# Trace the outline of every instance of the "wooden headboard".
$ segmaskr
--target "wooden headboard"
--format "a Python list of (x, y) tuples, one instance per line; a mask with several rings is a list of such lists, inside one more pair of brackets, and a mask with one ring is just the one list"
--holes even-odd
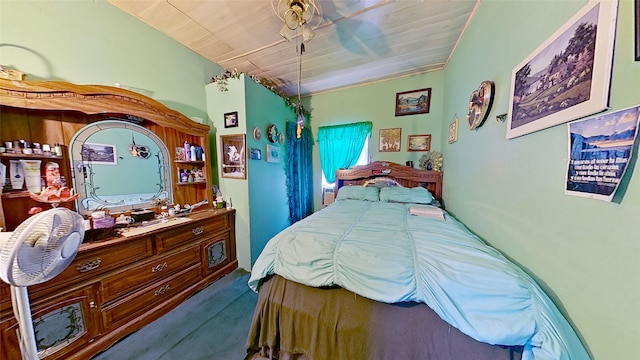
[(443, 173), (437, 171), (421, 170), (391, 162), (381, 161), (377, 161), (361, 166), (356, 166), (346, 170), (340, 170), (336, 171), (336, 183), (334, 192), (336, 196), (341, 186), (349, 185), (362, 185), (369, 180), (382, 177), (392, 178), (404, 187), (423, 187), (428, 189), (438, 201), (442, 203), (442, 187)]

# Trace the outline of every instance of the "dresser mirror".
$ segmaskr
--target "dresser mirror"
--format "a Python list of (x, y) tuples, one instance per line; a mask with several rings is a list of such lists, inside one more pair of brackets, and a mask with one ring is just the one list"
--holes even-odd
[(167, 147), (159, 137), (149, 130), (137, 124), (122, 120), (103, 120), (86, 125), (74, 134), (69, 146), (69, 152), (72, 166), (73, 186), (80, 196), (77, 200), (77, 211), (82, 214), (88, 214), (94, 211), (107, 209), (114, 212), (151, 207), (161, 199), (169, 203), (174, 202), (171, 183), (170, 156)]

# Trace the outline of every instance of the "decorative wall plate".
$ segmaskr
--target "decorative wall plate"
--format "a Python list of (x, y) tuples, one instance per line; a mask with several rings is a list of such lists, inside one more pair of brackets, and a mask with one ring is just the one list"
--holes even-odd
[(284, 133), (280, 133), (278, 137), (278, 141), (281, 145), (284, 144), (285, 140), (285, 136)]
[(268, 127), (268, 131), (267, 136), (270, 142), (275, 143), (278, 139), (278, 135), (279, 133), (276, 125), (274, 124), (273, 124)]
[(491, 108), (494, 96), (494, 88), (495, 86), (493, 81), (483, 81), (478, 88), (472, 92), (469, 102), (467, 120), (471, 130), (475, 129), (481, 126), (488, 116)]
[(253, 138), (256, 140), (260, 140), (262, 136), (261, 130), (257, 127), (254, 127), (253, 130)]

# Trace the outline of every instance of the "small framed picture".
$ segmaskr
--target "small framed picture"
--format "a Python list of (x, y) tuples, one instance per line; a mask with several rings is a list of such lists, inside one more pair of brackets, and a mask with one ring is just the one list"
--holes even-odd
[(238, 112), (232, 112), (228, 113), (224, 113), (224, 122), (225, 128), (236, 127), (238, 126)]
[(408, 135), (408, 140), (407, 151), (429, 151), (430, 149), (431, 138), (431, 134), (423, 134), (419, 135)]
[(399, 116), (429, 113), (430, 108), (431, 88), (426, 88), (415, 90), (396, 93), (395, 116)]
[(379, 152), (399, 152), (401, 145), (401, 128), (393, 128), (389, 129), (379, 129)]
[(457, 116), (456, 116), (454, 120), (450, 123), (449, 128), (448, 140), (449, 144), (451, 144), (457, 141), (458, 137), (458, 126), (459, 120)]
[(234, 135), (221, 135), (220, 138), (222, 157), (221, 162), (222, 177), (241, 179), (246, 179), (245, 158), (246, 155), (245, 150), (245, 134), (236, 134)]
[(256, 148), (251, 148), (250, 151), (250, 158), (253, 160), (261, 160), (261, 150)]
[(117, 153), (115, 145), (105, 144), (91, 143), (85, 142), (82, 146), (81, 153), (83, 162), (87, 163), (109, 165), (118, 165), (118, 160)]
[(280, 161), (280, 149), (279, 147), (275, 145), (267, 144), (266, 147), (266, 161), (268, 162), (275, 163), (279, 163)]

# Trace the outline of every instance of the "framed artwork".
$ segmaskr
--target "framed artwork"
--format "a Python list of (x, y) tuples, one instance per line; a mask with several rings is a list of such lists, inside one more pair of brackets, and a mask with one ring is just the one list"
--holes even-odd
[(459, 121), (458, 117), (456, 116), (449, 126), (448, 140), (449, 144), (451, 144), (457, 141), (458, 137), (458, 133)]
[(236, 127), (238, 126), (238, 113), (236, 112), (231, 112), (229, 113), (225, 113), (224, 116), (224, 124), (225, 128)]
[(590, 1), (577, 13), (542, 44), (512, 70), (508, 119), (506, 137), (508, 139), (531, 133), (605, 110), (608, 106), (618, 1)]
[(251, 148), (250, 151), (250, 158), (253, 160), (261, 160), (261, 150), (256, 148)]
[(221, 167), (222, 177), (229, 178), (246, 179), (246, 168), (245, 139), (245, 134), (237, 134), (235, 135), (220, 135), (221, 152), (222, 156)]
[(636, 61), (640, 61), (640, 0), (635, 0), (635, 59)]
[(430, 149), (431, 138), (431, 134), (423, 134), (419, 135), (408, 135), (407, 147), (407, 151), (429, 151)]
[(419, 114), (428, 113), (430, 108), (431, 88), (421, 89), (396, 93), (395, 112), (395, 116), (399, 116)]
[(92, 143), (86, 143), (86, 142), (82, 144), (81, 152), (82, 156), (82, 161), (86, 163), (96, 164), (111, 165), (117, 165), (117, 153), (115, 145)]
[(280, 149), (277, 145), (266, 144), (266, 161), (268, 162), (275, 163), (279, 163), (280, 161)]
[(379, 129), (379, 152), (399, 152), (401, 145), (401, 128), (392, 128), (388, 129)]

